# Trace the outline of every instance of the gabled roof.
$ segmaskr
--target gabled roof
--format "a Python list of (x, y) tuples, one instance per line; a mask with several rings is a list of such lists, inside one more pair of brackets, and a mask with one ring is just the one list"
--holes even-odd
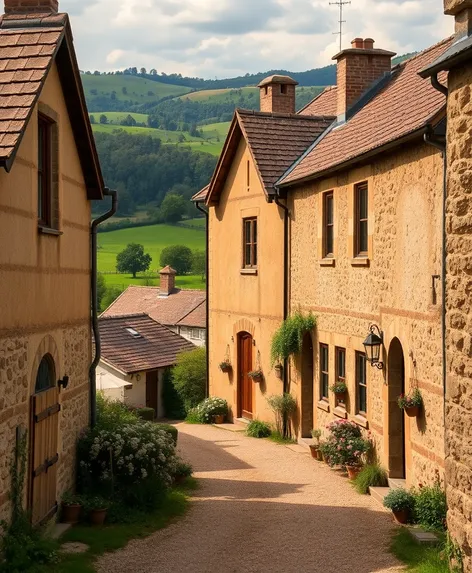
[(328, 127), (333, 121), (334, 117), (321, 117), (271, 113), (250, 111), (238, 109), (235, 113), (224, 147), (211, 181), (206, 204), (213, 204), (217, 203), (237, 150), (240, 141), (243, 136), (247, 143), (261, 182), (267, 196), (275, 195), (274, 185), (279, 178), (288, 168)]
[(100, 317), (99, 325), (102, 359), (126, 374), (166, 367), (174, 365), (178, 354), (183, 351), (193, 350), (195, 347), (192, 343), (155, 321), (145, 314), (137, 314), (118, 317)]
[(394, 68), (389, 81), (376, 93), (344, 124), (334, 128), (323, 138), (317, 141), (302, 159), (293, 166), (278, 183), (283, 186), (326, 175), (352, 162), (357, 162), (373, 153), (377, 153), (408, 138), (421, 137), (429, 124), (439, 121), (444, 114), (446, 101), (444, 95), (435, 90), (429, 82), (420, 78), (418, 72), (441, 55), (452, 43), (452, 38), (448, 38)]
[(301, 115), (322, 115), (337, 117), (337, 86), (328, 86), (317, 96), (314, 99), (298, 112)]
[(56, 62), (87, 188), (89, 199), (102, 199), (104, 185), (87, 111), (79, 70), (77, 64), (69, 20), (67, 14), (32, 14), (3, 15), (0, 19), (0, 165), (10, 172), (27, 126), (53, 63)]
[(206, 200), (210, 186), (209, 184), (202, 189), (193, 196), (192, 199), (193, 202), (202, 202), (206, 201)]
[(160, 291), (159, 287), (130, 286), (102, 313), (102, 317), (126, 315), (138, 313), (146, 313), (153, 319), (167, 326), (178, 326), (185, 319), (184, 325), (199, 328), (206, 328), (206, 314), (194, 313), (194, 311), (201, 306), (205, 307), (206, 292), (199, 290), (183, 290), (175, 289), (169, 296), (159, 296)]

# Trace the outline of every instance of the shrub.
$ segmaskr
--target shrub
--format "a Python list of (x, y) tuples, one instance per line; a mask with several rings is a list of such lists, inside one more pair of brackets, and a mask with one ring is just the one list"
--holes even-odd
[(173, 371), (173, 384), (183, 403), (187, 413), (204, 400), (206, 392), (206, 350), (204, 347), (181, 353), (177, 356), (177, 364)]
[(383, 503), (385, 507), (394, 511), (401, 511), (406, 510), (411, 511), (414, 506), (414, 496), (408, 491), (402, 488), (397, 488), (391, 490), (385, 497)]
[(185, 419), (185, 422), (191, 424), (201, 424), (205, 423), (205, 422), (202, 415), (197, 408), (197, 406), (189, 411)]
[(353, 422), (345, 420), (337, 420), (327, 425), (330, 434), (327, 440), (320, 446), (320, 450), (328, 461), (330, 466), (341, 465), (358, 465), (363, 455), (368, 452), (371, 447), (371, 442), (362, 437), (362, 433), (360, 427)]
[(181, 459), (180, 458), (177, 462), (174, 473), (174, 477), (189, 477), (192, 475), (193, 471), (192, 465), (188, 463)]
[(175, 446), (177, 446), (178, 436), (178, 429), (175, 427), (169, 424), (158, 424), (158, 426), (170, 434), (174, 442)]
[(246, 429), (246, 435), (256, 438), (265, 438), (270, 436), (272, 432), (269, 424), (265, 422), (256, 419), (251, 421), (248, 425)]
[(139, 423), (140, 420), (135, 411), (134, 411), (121, 402), (111, 400), (104, 397), (100, 391), (97, 395), (97, 428), (104, 430), (110, 430), (121, 427), (126, 424), (132, 424)]
[(387, 471), (377, 462), (375, 463), (365, 465), (354, 481), (354, 486), (359, 493), (366, 494), (369, 492), (369, 487), (384, 487), (388, 485)]
[(277, 432), (283, 436), (283, 438), (290, 438), (291, 434), (290, 423), (290, 419), (296, 408), (296, 399), (289, 393), (285, 393), (281, 395), (274, 395), (268, 398), (267, 401), (275, 416)]
[(186, 420), (191, 423), (197, 423), (212, 424), (214, 415), (227, 415), (228, 411), (228, 405), (225, 399), (215, 397), (210, 397), (201, 402), (201, 403), (189, 412), (189, 415)]
[(163, 378), (163, 388), (162, 397), (166, 418), (180, 420), (185, 418), (186, 414), (185, 408), (183, 402), (174, 385), (172, 379), (172, 372), (170, 369), (166, 369)]
[(146, 407), (141, 407), (143, 408), (138, 408), (136, 411), (137, 415), (144, 420), (149, 421), (153, 421), (155, 418), (155, 412), (154, 408)]
[(435, 485), (431, 487), (425, 486), (413, 492), (414, 500), (414, 517), (416, 522), (426, 529), (445, 530), (447, 508), (446, 495), (438, 482)]
[(314, 329), (316, 325), (316, 319), (311, 313), (305, 317), (301, 312), (297, 312), (286, 319), (272, 337), (271, 346), (271, 361), (272, 365), (278, 362), (282, 362), (287, 359), (292, 355), (300, 353), (304, 334)]

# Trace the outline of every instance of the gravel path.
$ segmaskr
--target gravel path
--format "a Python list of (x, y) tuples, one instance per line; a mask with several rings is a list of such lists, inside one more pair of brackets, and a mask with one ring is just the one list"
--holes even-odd
[(191, 508), (184, 518), (146, 539), (133, 541), (124, 549), (104, 556), (97, 565), (99, 573), (215, 573), (398, 573), (404, 570), (387, 550), (394, 526), (390, 516), (368, 496), (362, 496), (353, 491), (347, 479), (323, 464), (316, 462), (297, 445), (292, 449), (215, 427), (179, 424), (179, 445), (182, 455), (193, 464), (200, 486), (193, 498)]

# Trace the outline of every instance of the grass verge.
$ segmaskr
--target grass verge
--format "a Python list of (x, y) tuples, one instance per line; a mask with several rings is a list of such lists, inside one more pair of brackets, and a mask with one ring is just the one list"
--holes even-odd
[(441, 541), (438, 545), (433, 547), (420, 545), (414, 540), (405, 528), (401, 528), (395, 535), (391, 545), (391, 551), (398, 559), (407, 565), (406, 571), (414, 573), (449, 573), (450, 571), (447, 560), (444, 556), (445, 539), (444, 535), (440, 537)]
[(286, 438), (282, 436), (283, 435), (276, 431), (273, 431), (271, 435), (267, 437), (267, 439), (281, 445), (294, 444), (298, 443), (295, 439), (291, 438)]

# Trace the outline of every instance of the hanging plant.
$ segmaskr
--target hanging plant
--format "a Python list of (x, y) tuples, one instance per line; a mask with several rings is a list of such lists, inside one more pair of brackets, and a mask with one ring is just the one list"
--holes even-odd
[(306, 317), (299, 310), (285, 320), (274, 334), (272, 338), (271, 347), (271, 361), (272, 365), (281, 363), (292, 355), (297, 354), (301, 351), (304, 334), (314, 329), (316, 325), (316, 319), (311, 312)]
[(254, 382), (261, 382), (263, 379), (263, 374), (262, 370), (258, 369), (249, 372), (248, 375)]
[(227, 346), (225, 356), (223, 360), (219, 363), (219, 368), (222, 372), (227, 373), (229, 373), (232, 369), (232, 367), (230, 357), (230, 348), (228, 344)]
[(336, 383), (331, 386), (330, 385), (330, 389), (334, 394), (341, 395), (345, 394), (347, 391), (347, 386), (345, 382), (341, 381), (337, 381)]
[(407, 394), (401, 394), (398, 398), (398, 404), (399, 408), (404, 410), (407, 415), (411, 417), (416, 417), (419, 413), (423, 405), (423, 399), (420, 390), (416, 387), (411, 393)]

